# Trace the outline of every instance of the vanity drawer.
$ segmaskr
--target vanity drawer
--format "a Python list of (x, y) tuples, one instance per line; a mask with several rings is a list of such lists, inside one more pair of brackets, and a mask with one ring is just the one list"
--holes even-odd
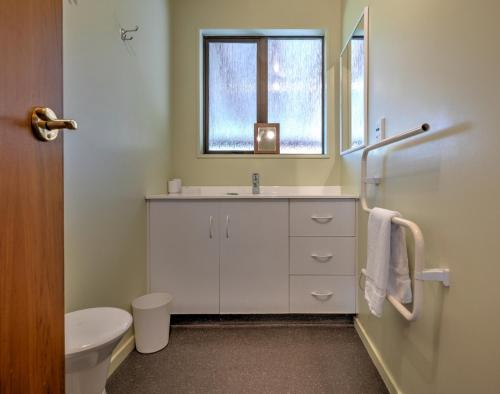
[(292, 200), (290, 203), (290, 236), (355, 236), (355, 202), (351, 200), (332, 201), (330, 200)]
[(315, 275), (355, 275), (355, 237), (290, 237), (290, 273), (298, 275), (310, 274)]
[(290, 276), (290, 313), (343, 313), (350, 314), (356, 312), (355, 291), (355, 276)]

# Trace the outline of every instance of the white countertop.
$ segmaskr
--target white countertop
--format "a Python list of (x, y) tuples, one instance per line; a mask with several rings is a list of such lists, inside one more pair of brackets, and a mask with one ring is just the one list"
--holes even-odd
[(193, 199), (287, 199), (292, 198), (305, 199), (309, 198), (322, 199), (358, 199), (357, 195), (342, 193), (341, 186), (260, 186), (260, 194), (252, 194), (252, 188), (249, 186), (189, 186), (182, 188), (182, 192), (177, 194), (169, 194), (147, 195), (145, 200), (170, 200)]

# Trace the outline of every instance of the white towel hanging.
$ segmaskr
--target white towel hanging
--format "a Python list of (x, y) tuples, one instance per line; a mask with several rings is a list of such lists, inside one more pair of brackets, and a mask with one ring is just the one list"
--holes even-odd
[(365, 296), (371, 312), (379, 318), (382, 314), (383, 304), (388, 293), (401, 302), (406, 303), (411, 302), (411, 284), (409, 276), (407, 251), (404, 230), (398, 225), (392, 223), (392, 218), (401, 216), (398, 212), (375, 207), (370, 214), (368, 224), (368, 247), (365, 288)]

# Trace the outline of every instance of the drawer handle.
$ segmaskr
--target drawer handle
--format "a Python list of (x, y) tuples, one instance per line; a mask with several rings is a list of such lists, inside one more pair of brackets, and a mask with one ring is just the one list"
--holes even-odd
[(315, 215), (311, 216), (311, 219), (319, 223), (327, 223), (333, 220), (333, 216), (320, 216)]
[(324, 255), (311, 254), (311, 257), (319, 262), (324, 263), (328, 262), (333, 256), (332, 254)]
[(209, 219), (209, 238), (212, 239), (213, 237), (213, 218), (214, 220), (213, 216), (210, 216)]
[(334, 293), (330, 291), (324, 292), (315, 291), (311, 292), (311, 295), (321, 301), (325, 301), (329, 299), (333, 294)]

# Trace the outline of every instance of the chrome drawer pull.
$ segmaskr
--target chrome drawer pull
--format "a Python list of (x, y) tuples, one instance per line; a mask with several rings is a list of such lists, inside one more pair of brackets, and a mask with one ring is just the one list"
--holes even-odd
[(329, 261), (333, 256), (332, 254), (324, 255), (311, 254), (311, 258), (312, 258), (318, 261), (319, 262), (325, 263)]
[(213, 216), (210, 216), (209, 219), (209, 238), (212, 239), (213, 237), (213, 218), (214, 220)]
[(328, 300), (333, 294), (334, 293), (330, 291), (324, 292), (315, 291), (311, 292), (311, 295), (319, 300), (324, 301)]
[(319, 223), (326, 223), (330, 222), (333, 218), (333, 216), (320, 216), (314, 215), (310, 217), (312, 218), (311, 219)]

